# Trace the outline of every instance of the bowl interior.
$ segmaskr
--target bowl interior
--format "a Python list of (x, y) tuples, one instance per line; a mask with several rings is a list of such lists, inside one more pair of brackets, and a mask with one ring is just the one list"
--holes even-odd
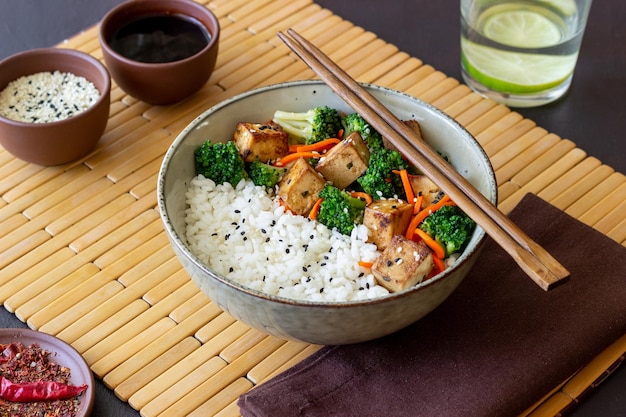
[[(231, 141), (235, 124), (242, 121), (259, 122), (270, 120), (275, 110), (304, 111), (319, 105), (327, 105), (347, 113), (354, 111), (324, 84), (318, 81), (301, 81), (264, 87), (240, 95), (219, 104), (208, 110), (193, 121), (175, 140), (165, 156), (159, 176), (158, 195), (161, 212), (169, 237), (184, 254), (202, 267), (201, 263), (189, 250), (184, 239), (185, 227), (185, 192), (190, 181), (195, 175), (193, 151), (208, 138), (214, 141)], [(494, 204), (498, 196), (494, 173), (488, 158), (478, 143), (468, 132), (452, 119), (437, 109), (408, 95), (386, 88), (369, 85), (368, 90), (401, 119), (416, 119), (420, 124), (425, 138), (431, 146), (449, 156), (456, 169)], [(461, 259), (477, 245), (485, 234), (479, 226)], [(204, 266), (208, 273), (236, 287), (240, 285), (216, 274)], [(427, 281), (420, 285), (429, 285), (437, 279)]]

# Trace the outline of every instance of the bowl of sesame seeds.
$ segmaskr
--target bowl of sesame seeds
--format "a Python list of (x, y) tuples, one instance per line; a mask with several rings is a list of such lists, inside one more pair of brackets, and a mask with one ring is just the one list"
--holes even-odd
[(41, 48), (18, 53), (0, 62), (0, 145), (15, 157), (31, 163), (47, 166), (58, 165), (77, 160), (92, 151), (105, 130), (109, 114), (111, 79), (108, 71), (100, 61), (84, 52), (63, 48)]

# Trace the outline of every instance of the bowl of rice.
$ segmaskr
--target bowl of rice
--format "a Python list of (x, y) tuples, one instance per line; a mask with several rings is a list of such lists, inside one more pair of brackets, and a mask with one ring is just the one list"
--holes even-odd
[(96, 58), (80, 51), (63, 48), (41, 48), (18, 53), (0, 62), (0, 144), (10, 153), (18, 158), (31, 163), (47, 166), (63, 164), (83, 157), (93, 149), (105, 130), (109, 114), (111, 81), (107, 69)]
[[(196, 174), (194, 151), (208, 139), (217, 142), (232, 141), (236, 124), (243, 122), (264, 122), (271, 120), (275, 111), (304, 112), (317, 106), (329, 106), (344, 114), (354, 111), (321, 81), (295, 81), (263, 87), (238, 95), (212, 107), (200, 115), (180, 133), (166, 153), (158, 177), (158, 204), (166, 233), (179, 260), (192, 279), (213, 302), (237, 319), (257, 329), (280, 338), (316, 344), (331, 345), (355, 343), (379, 338), (408, 326), (426, 315), (446, 299), (462, 281), (476, 260), (485, 237), (484, 231), (477, 226), (463, 252), (442, 272), (422, 282), (393, 293), (378, 284), (362, 261), (375, 259), (381, 252), (369, 241), (367, 228), (357, 226), (349, 237), (304, 216), (291, 214), (278, 204), (266, 190), (244, 179), (236, 185), (217, 183)], [(402, 120), (415, 120), (419, 122), (424, 138), (431, 146), (447, 156), (455, 168), (495, 205), (497, 198), (496, 178), (487, 155), (470, 133), (450, 117), (433, 106), (401, 92), (374, 85), (365, 85), (368, 90)]]

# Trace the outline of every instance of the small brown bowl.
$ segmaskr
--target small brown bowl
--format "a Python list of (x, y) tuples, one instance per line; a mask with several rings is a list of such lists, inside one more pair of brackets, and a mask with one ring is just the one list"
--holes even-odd
[(25, 161), (46, 166), (63, 164), (80, 158), (92, 150), (104, 132), (108, 120), (110, 105), (110, 90), (111, 82), (109, 73), (102, 63), (88, 54), (76, 50), (56, 48), (43, 48), (18, 53), (0, 62), (0, 91), (4, 90), (11, 82), (22, 77), (44, 72), (54, 72), (69, 73), (86, 78), (99, 90), (100, 96), (91, 106), (82, 112), (61, 120), (44, 123), (34, 123), (19, 121), (0, 115), (0, 143), (8, 152)]
[[(101, 21), (99, 29), (99, 39), (105, 62), (110, 71), (114, 81), (128, 94), (147, 103), (158, 105), (173, 104), (186, 98), (198, 91), (208, 80), (213, 71), (217, 59), (220, 31), (219, 22), (215, 15), (204, 6), (189, 0), (143, 0), (125, 2), (110, 10)], [(181, 16), (194, 23), (202, 24), (210, 36), (208, 43), (198, 52), (188, 57), (169, 62), (144, 62), (129, 58), (116, 51), (112, 45), (113, 38), (121, 29), (138, 20), (156, 16), (170, 16), (172, 15)], [(146, 48), (142, 45), (138, 48)]]

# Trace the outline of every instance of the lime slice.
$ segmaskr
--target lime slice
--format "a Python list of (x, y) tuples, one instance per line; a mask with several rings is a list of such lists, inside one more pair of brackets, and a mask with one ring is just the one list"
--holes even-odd
[(463, 63), (466, 71), (477, 81), (489, 89), (506, 93), (519, 94), (533, 93), (543, 91), (559, 85), (571, 75), (575, 66), (577, 54), (566, 56), (553, 56), (537, 54), (504, 51), (481, 45), (475, 43), (463, 38), (461, 42)]
[(577, 11), (577, 3), (573, 0), (540, 0), (540, 3), (542, 3), (557, 10), (561, 14), (565, 16), (573, 16)]
[(482, 31), (485, 36), (490, 39), (505, 45), (527, 48), (536, 48), (552, 46), (558, 43), (562, 39), (562, 34), (559, 28), (548, 18), (539, 13), (529, 9), (515, 9), (501, 11), (490, 15), (484, 22), (482, 27)]

